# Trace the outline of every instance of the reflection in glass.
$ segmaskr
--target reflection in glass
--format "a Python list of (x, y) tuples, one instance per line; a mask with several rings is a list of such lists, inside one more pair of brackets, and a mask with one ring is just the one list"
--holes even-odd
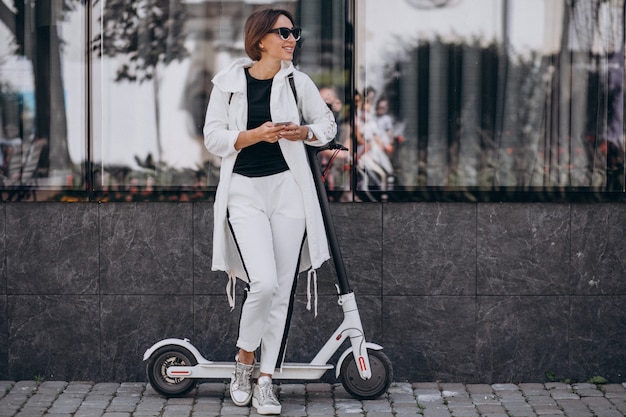
[(30, 192), (33, 187), (40, 190), (57, 190), (61, 188), (81, 188), (84, 183), (87, 108), (85, 104), (85, 50), (86, 34), (84, 24), (84, 9), (79, 2), (0, 0), (0, 182), (3, 189), (3, 198), (20, 199), (34, 197)]
[[(243, 40), (243, 25), (248, 15), (257, 8), (272, 6), (285, 8), (293, 12), (303, 30), (299, 58), (301, 67), (322, 87), (334, 92), (332, 102), (342, 114), (346, 86), (345, 61), (345, 28), (344, 3), (329, 0), (272, 2), (187, 0), (160, 0), (156, 1), (100, 0), (100, 6), (94, 10), (94, 48), (96, 52), (94, 68), (94, 138), (95, 188), (101, 190), (137, 187), (145, 192), (168, 189), (205, 191), (217, 186), (220, 161), (205, 150), (202, 131), (207, 103), (212, 88), (211, 79), (219, 71), (237, 58), (245, 56)], [(343, 171), (341, 176), (335, 175), (333, 187), (350, 185)]]
[[(120, 199), (151, 199), (160, 191), (184, 192), (188, 197), (206, 198), (216, 186), (220, 162), (204, 151), (202, 129), (212, 75), (243, 53), (242, 25), (245, 18), (254, 8), (274, 6), (291, 9), (303, 30), (298, 63), (314, 79), (340, 125), (337, 139), (352, 151), (338, 154), (326, 176), (330, 199), (351, 202), (354, 180), (358, 199), (403, 198), (414, 190), (463, 191), (532, 191), (624, 191), (624, 0), (345, 0), (289, 0), (280, 2), (191, 0), (0, 0), (0, 189), (3, 199), (63, 198), (63, 190), (88, 191), (93, 199), (118, 198), (105, 193), (121, 190)], [(345, 12), (355, 7), (356, 50), (351, 50), (352, 18)], [(333, 155), (323, 153), (320, 161), (326, 166)], [(352, 91), (349, 79), (355, 77), (357, 91)]]
[[(357, 14), (358, 63), (357, 86), (362, 102), (355, 122), (359, 147), (357, 166), (359, 190), (397, 191), (440, 187), (444, 190), (575, 190), (581, 187), (609, 191), (624, 191), (624, 0), (549, 1), (539, 0), (456, 0), (452, 1), (366, 0)], [(381, 100), (386, 113), (376, 113)]]

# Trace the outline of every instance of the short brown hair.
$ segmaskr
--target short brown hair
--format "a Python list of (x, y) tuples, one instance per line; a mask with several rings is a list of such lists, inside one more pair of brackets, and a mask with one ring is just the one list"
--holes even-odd
[(253, 60), (258, 61), (261, 57), (261, 51), (259, 44), (261, 40), (272, 28), (279, 16), (283, 15), (289, 19), (294, 26), (294, 19), (291, 13), (282, 9), (261, 9), (252, 13), (248, 18), (244, 26), (244, 38), (245, 50), (248, 56)]

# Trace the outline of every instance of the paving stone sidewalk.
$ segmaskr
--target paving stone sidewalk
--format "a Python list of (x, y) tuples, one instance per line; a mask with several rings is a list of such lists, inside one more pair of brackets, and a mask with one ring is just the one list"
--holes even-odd
[[(568, 385), (563, 383), (477, 384), (443, 383), (418, 383), (394, 382), (386, 395), (376, 400), (360, 401), (354, 399), (339, 385), (321, 383), (291, 384), (283, 383), (277, 386), (283, 410), (282, 416), (303, 417), (350, 417), (363, 416), (372, 417), (411, 416), (434, 417), (544, 417), (555, 416), (578, 417), (621, 417), (626, 415), (626, 383), (599, 385), (585, 383)], [(148, 384), (135, 382), (109, 383), (46, 381), (39, 383), (32, 381), (0, 381), (0, 417), (201, 417), (224, 416), (258, 416), (253, 408), (235, 406), (229, 398), (227, 383), (203, 383), (187, 397), (166, 399), (156, 394)]]

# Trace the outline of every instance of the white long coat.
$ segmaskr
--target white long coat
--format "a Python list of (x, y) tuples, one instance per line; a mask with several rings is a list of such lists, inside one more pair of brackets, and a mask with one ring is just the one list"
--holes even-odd
[[(208, 151), (221, 158), (220, 179), (217, 189), (214, 206), (214, 225), (212, 270), (226, 271), (230, 276), (235, 276), (247, 282), (247, 278), (233, 238), (229, 229), (226, 216), (228, 195), (233, 168), (239, 151), (235, 149), (234, 145), (240, 131), (246, 130), (248, 117), (247, 84), (244, 69), (254, 63), (249, 59), (240, 59), (214, 77), (212, 81), (214, 85), (207, 110), (204, 128), (204, 142)], [(317, 140), (306, 145), (322, 146), (332, 140), (336, 133), (336, 125), (332, 113), (321, 97), (318, 88), (307, 75), (295, 69), (290, 61), (282, 61), (281, 68), (273, 80), (270, 99), (270, 112), (273, 123), (289, 121), (300, 125), (300, 113), (314, 133)], [(306, 153), (304, 142), (279, 139), (279, 145), (287, 164), (292, 172), (299, 187), (304, 203), (306, 222), (306, 240), (303, 246), (299, 272), (312, 268), (317, 269), (329, 258), (328, 245), (319, 203)], [(298, 99), (297, 104), (287, 77), (293, 73)]]

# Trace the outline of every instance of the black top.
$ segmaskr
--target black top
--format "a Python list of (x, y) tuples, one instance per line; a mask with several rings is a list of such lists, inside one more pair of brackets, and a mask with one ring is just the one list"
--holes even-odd
[[(233, 172), (239, 174), (249, 177), (256, 177), (267, 176), (283, 172), (289, 169), (281, 151), (279, 144), (262, 141), (241, 150), (236, 160)], [(248, 116), (247, 130), (256, 128), (266, 122), (271, 120), (270, 107), (270, 96), (273, 79), (263, 80), (257, 80), (250, 75), (247, 67), (245, 71), (247, 82)]]

